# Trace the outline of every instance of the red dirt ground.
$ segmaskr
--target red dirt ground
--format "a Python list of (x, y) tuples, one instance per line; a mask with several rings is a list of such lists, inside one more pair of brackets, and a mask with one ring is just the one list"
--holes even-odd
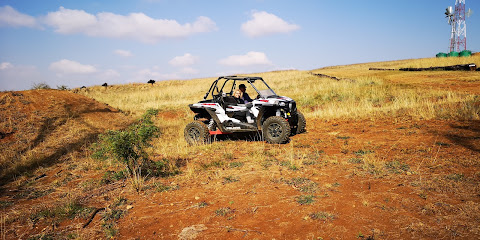
[[(318, 239), (353, 239), (361, 236), (379, 239), (436, 239), (443, 238), (472, 239), (480, 236), (479, 222), (480, 218), (480, 190), (478, 185), (480, 164), (479, 122), (412, 121), (407, 119), (373, 121), (349, 121), (327, 122), (316, 120), (309, 120), (310, 127), (308, 133), (296, 136), (291, 143), (295, 149), (316, 148), (324, 152), (313, 165), (302, 166), (296, 171), (274, 164), (266, 170), (246, 157), (235, 158), (231, 161), (246, 161), (241, 170), (224, 168), (212, 174), (205, 173), (185, 182), (169, 179), (166, 184), (180, 184), (179, 190), (141, 196), (129, 195), (127, 199), (135, 199), (127, 216), (120, 220), (120, 238), (127, 239), (175, 239), (187, 227), (196, 226), (198, 239)], [(383, 176), (367, 174), (357, 164), (348, 161), (358, 157), (354, 152), (361, 149), (370, 150), (381, 160), (405, 162), (411, 168), (400, 173), (388, 173)], [(314, 204), (301, 206), (294, 198), (306, 194), (285, 182), (295, 177), (307, 178), (318, 185)], [(465, 179), (460, 183), (447, 180), (451, 173), (463, 174)], [(311, 213), (324, 212), (333, 214), (334, 218), (314, 219)], [(249, 145), (262, 144), (256, 141), (235, 143), (241, 149), (248, 149)], [(239, 182), (225, 183), (223, 176), (238, 176)], [(216, 210), (229, 208), (225, 216), (219, 216)], [(248, 151), (236, 149), (239, 156), (248, 156)], [(279, 146), (264, 145), (266, 151)], [(287, 144), (279, 148), (292, 148)]]
[[(195, 154), (184, 160), (180, 175), (159, 179), (151, 179), (147, 186), (154, 182), (163, 184), (165, 192), (151, 188), (138, 193), (129, 186), (130, 182), (116, 181), (97, 186), (85, 184), (101, 179), (105, 170), (86, 167), (77, 161), (86, 161), (81, 152), (73, 152), (45, 165), (35, 172), (2, 183), (1, 196), (3, 224), (0, 228), (3, 239), (27, 239), (31, 237), (68, 236), (87, 239), (103, 239), (105, 234), (101, 219), (106, 211), (115, 208), (112, 202), (122, 196), (127, 202), (118, 206), (125, 213), (117, 222), (118, 233), (114, 237), (120, 239), (480, 239), (480, 121), (421, 120), (384, 118), (371, 120), (346, 120), (330, 121), (307, 119), (307, 133), (294, 136), (288, 145), (270, 145), (260, 141), (224, 140), (212, 143), (211, 150), (198, 148)], [(2, 121), (2, 133), (12, 133), (0, 141), (4, 144), (13, 140), (23, 127), (32, 126), (32, 130), (25, 132), (25, 142), (32, 143), (41, 136), (35, 148), (50, 149), (54, 141), (45, 134), (60, 140), (62, 127), (81, 126), (99, 133), (112, 126), (118, 129), (132, 121), (116, 110), (87, 98), (67, 92), (51, 90), (15, 93), (0, 93), (1, 110), (11, 109), (20, 113), (3, 113), (2, 120), (9, 116), (10, 122)], [(77, 217), (56, 222), (47, 217), (32, 221), (31, 214), (66, 201), (70, 195), (75, 195), (84, 206), (108, 209), (95, 215), (92, 222), (83, 228), (89, 217)], [(200, 167), (204, 164), (221, 159), (226, 150), (233, 152), (231, 157), (224, 157), (221, 164)], [(173, 119), (177, 114), (171, 112), (159, 114), (158, 118)], [(49, 116), (57, 116), (54, 120), (36, 123), (36, 119), (43, 119)], [(75, 120), (75, 125), (66, 125), (65, 115)], [(98, 125), (86, 127), (85, 122)], [(31, 195), (44, 191), (45, 195)], [(252, 154), (251, 149), (260, 150)], [(39, 179), (39, 173), (46, 174)], [(54, 109), (71, 109), (59, 111)]]

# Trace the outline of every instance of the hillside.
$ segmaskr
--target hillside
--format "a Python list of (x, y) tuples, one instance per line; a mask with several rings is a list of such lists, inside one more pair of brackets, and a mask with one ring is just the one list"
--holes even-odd
[[(310, 71), (280, 71), (255, 74), (263, 77), (278, 94), (293, 97), (307, 119), (307, 132), (292, 137), (291, 142), (283, 145), (266, 144), (256, 136), (219, 138), (210, 144), (190, 147), (183, 140), (183, 127), (194, 118), (187, 105), (201, 99), (214, 78), (159, 82), (155, 84), (132, 84), (61, 91), (33, 91), (0, 93), (2, 145), (11, 150), (2, 160), (3, 176), (11, 176), (3, 181), (0, 200), (2, 214), (0, 230), (5, 239), (97, 239), (114, 237), (120, 239), (440, 239), (475, 239), (480, 237), (480, 94), (480, 72), (453, 72), (445, 71), (423, 72), (372, 71), (368, 68), (390, 68), (443, 66), (473, 62), (480, 66), (480, 56), (466, 58), (446, 59), (419, 59), (329, 67)], [(161, 175), (152, 173), (126, 178), (124, 165), (112, 159), (100, 160), (92, 157), (95, 152), (90, 144), (106, 129), (123, 129), (151, 108), (160, 109), (152, 121), (161, 131), (147, 151), (150, 160), (165, 167)], [(18, 159), (37, 159), (18, 165)]]
[(18, 92), (0, 92), (0, 132), (1, 136), (0, 145), (2, 152), (0, 159), (1, 168), (0, 177), (3, 183), (10, 177), (30, 171), (40, 166), (52, 164), (58, 159), (81, 148), (85, 145), (95, 141), (97, 135), (108, 129), (123, 128), (132, 121), (118, 110), (89, 98), (66, 91), (50, 90), (34, 90)]

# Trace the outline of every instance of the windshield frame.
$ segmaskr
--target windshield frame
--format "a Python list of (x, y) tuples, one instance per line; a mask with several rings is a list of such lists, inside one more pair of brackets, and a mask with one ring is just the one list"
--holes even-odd
[[(278, 96), (272, 88), (260, 77), (244, 77), (230, 76), (224, 77), (222, 76), (214, 81), (206, 94), (205, 93), (204, 100), (206, 100), (210, 94), (213, 98), (218, 95), (222, 93), (227, 95), (232, 96), (235, 90), (237, 85), (241, 85), (236, 82), (245, 82), (249, 83), (259, 96), (265, 98), (274, 96)], [(260, 86), (253, 84), (258, 81), (261, 81), (265, 85), (267, 89), (259, 90)], [(224, 89), (229, 81), (233, 81), (232, 87), (228, 92), (224, 92)], [(219, 89), (219, 85), (222, 87)], [(215, 93), (216, 90), (216, 95)]]

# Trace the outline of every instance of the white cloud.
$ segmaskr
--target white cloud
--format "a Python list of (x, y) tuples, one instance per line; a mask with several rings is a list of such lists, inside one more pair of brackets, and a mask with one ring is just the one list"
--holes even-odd
[(154, 19), (142, 13), (131, 13), (128, 15), (120, 15), (108, 12), (102, 12), (95, 15), (86, 12), (82, 10), (73, 10), (60, 7), (58, 11), (48, 13), (44, 20), (46, 24), (54, 28), (57, 33), (68, 34), (82, 33), (91, 36), (98, 37), (121, 38), (126, 38), (138, 40), (143, 42), (154, 43), (162, 39), (187, 37), (196, 33), (210, 32), (217, 30), (216, 23), (207, 17), (201, 16), (197, 18), (195, 22), (191, 23), (180, 24), (176, 20), (164, 19)]
[(170, 60), (169, 63), (170, 65), (177, 66), (189, 66), (195, 64), (195, 63), (198, 59), (198, 57), (194, 56), (189, 53), (187, 53), (182, 56), (177, 56)]
[(261, 65), (272, 65), (271, 61), (268, 59), (265, 53), (261, 52), (250, 51), (245, 55), (233, 55), (226, 58), (219, 60), (219, 64), (230, 66), (242, 66)]
[(269, 35), (279, 33), (287, 33), (296, 30), (300, 28), (300, 26), (293, 24), (288, 23), (274, 14), (268, 13), (264, 11), (259, 12), (252, 12), (252, 19), (242, 24), (241, 29), (247, 36), (252, 37), (257, 37)]
[(118, 49), (114, 51), (115, 54), (119, 56), (126, 57), (130, 57), (134, 55), (129, 51), (125, 50)]
[(66, 9), (60, 6), (59, 11), (53, 12), (49, 12), (44, 19), (44, 23), (53, 27), (56, 28), (56, 32), (67, 34), (71, 34), (76, 33), (83, 32), (95, 26), (98, 22), (96, 17), (82, 10), (76, 10)]
[(11, 63), (7, 62), (3, 62), (1, 63), (0, 64), (0, 70), (6, 70), (14, 67), (13, 66)]
[(79, 63), (78, 62), (65, 59), (55, 62), (51, 63), (49, 67), (50, 70), (55, 72), (58, 74), (89, 74), (97, 72), (97, 70), (94, 66), (90, 65), (86, 65)]
[(8, 6), (0, 7), (0, 26), (24, 27), (36, 27), (38, 26), (35, 18), (31, 16), (24, 14), (21, 13), (11, 7), (7, 5)]

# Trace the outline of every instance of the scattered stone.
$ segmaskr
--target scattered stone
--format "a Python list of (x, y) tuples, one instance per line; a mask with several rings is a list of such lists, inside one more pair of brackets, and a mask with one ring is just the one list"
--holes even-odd
[(184, 228), (178, 236), (178, 239), (181, 240), (189, 240), (196, 239), (199, 233), (207, 229), (209, 229), (203, 224), (198, 224), (200, 225), (195, 225), (188, 227)]

